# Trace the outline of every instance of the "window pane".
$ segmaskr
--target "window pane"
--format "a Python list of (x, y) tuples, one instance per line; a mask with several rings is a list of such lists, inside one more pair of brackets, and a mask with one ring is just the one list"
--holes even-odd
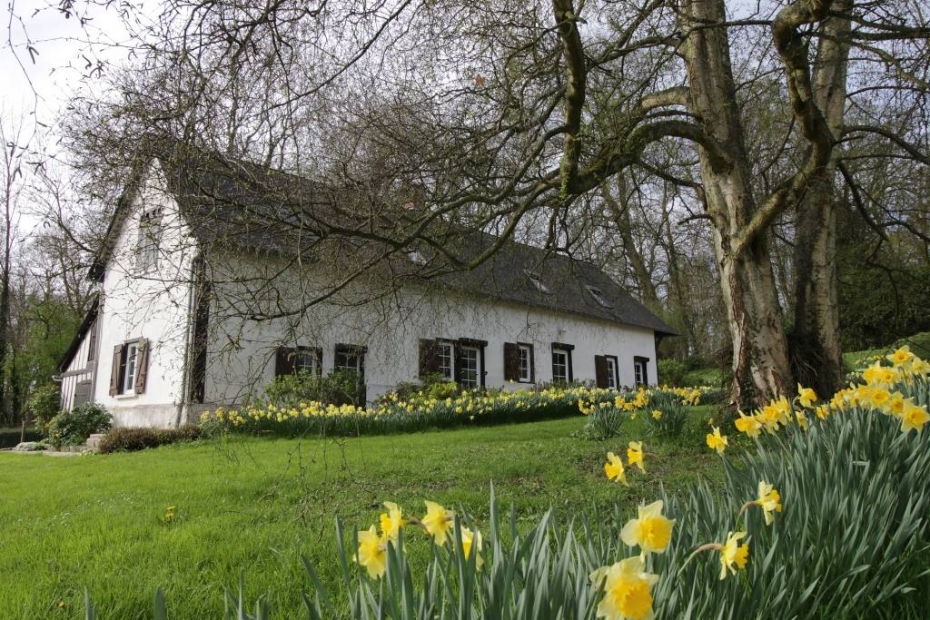
[(453, 345), (446, 343), (441, 343), (438, 345), (439, 361), (439, 373), (446, 377), (448, 379), (452, 380), (454, 376), (453, 371)]
[(461, 366), (460, 375), (462, 385), (470, 388), (478, 386), (478, 378), (479, 366), (478, 349), (470, 347), (462, 347), (460, 357)]
[(559, 350), (554, 350), (552, 354), (553, 366), (553, 382), (568, 382), (568, 377), (567, 352)]
[(123, 387), (123, 393), (129, 393), (134, 391), (136, 370), (136, 361), (138, 349), (138, 343), (132, 343), (127, 345), (126, 350), (126, 360)]
[(612, 358), (607, 358), (607, 384), (608, 388), (615, 389), (617, 388), (616, 375), (616, 361)]
[(519, 346), (519, 381), (528, 382), (532, 380), (531, 373), (531, 349), (526, 346)]

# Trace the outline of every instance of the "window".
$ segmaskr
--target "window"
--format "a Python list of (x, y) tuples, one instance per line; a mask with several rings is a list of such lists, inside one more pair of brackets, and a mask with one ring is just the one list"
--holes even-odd
[(636, 356), (634, 358), (634, 378), (636, 387), (643, 386), (648, 386), (648, 381), (647, 366), (649, 359), (644, 357)]
[(123, 384), (119, 393), (128, 393), (134, 389), (137, 367), (138, 345), (137, 341), (126, 345), (124, 354), (121, 361), (121, 374), (123, 377)]
[(540, 275), (534, 272), (525, 271), (524, 273), (534, 286), (539, 291), (545, 294), (551, 294), (551, 290), (545, 282), (541, 279)]
[(421, 378), (433, 374), (438, 374), (450, 380), (454, 380), (465, 387), (476, 387), (485, 385), (484, 372), (484, 352), (487, 342), (468, 338), (463, 338), (456, 340), (440, 339), (419, 341), (419, 374)]
[(437, 342), (438, 360), (438, 373), (450, 380), (454, 380), (455, 376), (454, 371), (454, 345), (450, 342)]
[(132, 393), (139, 394), (144, 393), (147, 374), (149, 351), (148, 341), (144, 339), (136, 339), (115, 346), (113, 356), (111, 372), (110, 395), (113, 396)]
[(552, 343), (552, 363), (553, 383), (564, 383), (573, 381), (572, 356), (573, 345), (562, 343)]
[(460, 346), (459, 359), (460, 366), (459, 375), (459, 381), (462, 386), (466, 388), (474, 388), (479, 386), (479, 373), (480, 369), (479, 350), (477, 347), (469, 346)]
[(308, 346), (286, 347), (281, 346), (277, 350), (275, 366), (275, 376), (295, 375), (304, 372), (319, 376), (322, 371), (322, 349)]
[(595, 368), (596, 384), (598, 388), (609, 389), (617, 389), (619, 385), (618, 366), (618, 361), (616, 356), (595, 356)]
[(610, 389), (618, 389), (618, 377), (617, 358), (612, 356), (606, 356), (607, 376), (607, 387)]
[(535, 381), (534, 376), (534, 366), (533, 345), (526, 343), (504, 343), (504, 379), (507, 381), (514, 381), (522, 383), (532, 383)]
[(604, 294), (599, 288), (590, 285), (586, 285), (587, 290), (596, 301), (602, 306), (606, 308), (611, 308), (613, 307)]
[(532, 382), (532, 346), (520, 344), (519, 347), (519, 382)]
[(412, 250), (407, 252), (408, 259), (415, 264), (419, 266), (425, 266), (428, 262), (426, 258), (420, 251), (416, 250)]
[(361, 346), (341, 344), (337, 344), (334, 353), (334, 371), (339, 372), (352, 372), (356, 373), (360, 376), (364, 375), (364, 359), (366, 348)]
[(154, 210), (142, 214), (139, 224), (136, 252), (136, 267), (138, 272), (144, 273), (154, 270), (157, 266), (158, 254), (162, 233), (162, 215), (160, 210)]

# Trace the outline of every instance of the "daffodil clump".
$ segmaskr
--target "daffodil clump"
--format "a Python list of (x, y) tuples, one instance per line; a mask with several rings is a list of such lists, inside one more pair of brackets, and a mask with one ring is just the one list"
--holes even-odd
[(735, 424), (737, 430), (755, 439), (763, 432), (774, 434), (787, 427), (796, 426), (805, 431), (809, 428), (812, 416), (822, 420), (834, 415), (852, 412), (882, 414), (896, 420), (902, 432), (916, 431), (919, 435), (930, 420), (927, 406), (915, 402), (915, 392), (926, 388), (930, 365), (912, 353), (908, 347), (904, 346), (860, 370), (861, 382), (855, 382), (837, 392), (827, 401), (820, 402), (812, 389), (798, 385), (798, 395), (792, 402), (782, 397), (750, 415), (740, 412)]
[(367, 407), (348, 404), (338, 405), (313, 401), (281, 406), (271, 403), (262, 403), (239, 408), (218, 408), (201, 416), (201, 424), (216, 426), (226, 430), (249, 432), (267, 431), (290, 434), (318, 431), (330, 435), (356, 435), (362, 433), (413, 431), (433, 427), (473, 424), (529, 421), (580, 414), (594, 418), (611, 413), (627, 416), (648, 409), (658, 395), (671, 395), (681, 403), (697, 405), (707, 388), (666, 388), (642, 389), (628, 393), (619, 393), (615, 390), (578, 386), (553, 386), (540, 390), (465, 391), (444, 399), (419, 393), (402, 400), (393, 394), (387, 396), (377, 406)]

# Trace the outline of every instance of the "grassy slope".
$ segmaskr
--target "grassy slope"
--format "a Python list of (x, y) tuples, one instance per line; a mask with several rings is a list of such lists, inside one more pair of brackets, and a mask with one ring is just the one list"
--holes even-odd
[[(174, 446), (140, 453), (68, 458), (0, 454), (0, 615), (5, 618), (78, 617), (86, 586), (104, 618), (150, 617), (154, 588), (163, 587), (173, 618), (217, 617), (223, 608), (222, 588), (235, 588), (240, 571), (245, 572), (247, 600), (268, 592), (276, 617), (286, 617), (301, 609), (301, 595), (307, 583), (299, 558), (307, 554), (328, 580), (336, 576), (334, 521), (337, 514), (349, 525), (367, 526), (376, 520), (381, 501), (394, 500), (416, 515), (422, 513), (424, 497), (451, 506), (464, 506), (483, 523), (487, 516), (489, 484), (492, 480), (501, 502), (516, 504), (520, 518), (530, 524), (552, 504), (567, 513), (610, 505), (618, 497), (633, 504), (655, 498), (660, 481), (674, 492), (704, 475), (719, 475), (717, 456), (702, 446), (704, 430), (695, 424), (690, 435), (673, 442), (650, 442), (636, 421), (627, 423), (623, 437), (603, 442), (586, 441), (569, 436), (583, 426), (582, 418), (528, 424), (333, 441), (236, 438), (197, 446)], [(601, 471), (606, 450), (622, 451), (630, 439), (646, 439), (648, 451), (659, 456), (648, 461), (649, 475), (632, 474), (630, 490), (606, 482)], [(177, 520), (169, 526), (162, 522), (168, 505), (177, 505)]]

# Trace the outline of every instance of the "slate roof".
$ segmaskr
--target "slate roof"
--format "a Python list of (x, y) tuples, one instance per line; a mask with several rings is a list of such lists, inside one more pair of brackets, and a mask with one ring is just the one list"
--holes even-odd
[[(312, 258), (319, 237), (364, 238), (392, 255), (385, 268), (393, 278), (400, 277), (404, 282), (436, 285), (471, 295), (646, 328), (667, 336), (678, 333), (635, 299), (594, 264), (508, 240), (489, 259), (470, 271), (457, 270), (441, 253), (424, 244), (397, 245), (408, 236), (415, 220), (405, 209), (391, 209), (367, 199), (362, 190), (330, 187), (262, 166), (196, 150), (177, 147), (156, 150), (170, 193), (175, 197), (199, 244), (258, 253)], [(433, 226), (434, 239), (441, 239), (441, 246), (460, 261), (469, 262), (500, 240), (484, 232), (454, 228), (440, 221)], [(102, 250), (90, 274), (101, 278), (118, 228), (117, 222), (132, 200), (130, 186), (121, 201)], [(426, 265), (417, 265), (408, 257), (407, 248), (421, 248)], [(528, 274), (536, 274), (549, 292), (540, 291)], [(607, 305), (602, 304), (588, 287), (599, 289)]]

